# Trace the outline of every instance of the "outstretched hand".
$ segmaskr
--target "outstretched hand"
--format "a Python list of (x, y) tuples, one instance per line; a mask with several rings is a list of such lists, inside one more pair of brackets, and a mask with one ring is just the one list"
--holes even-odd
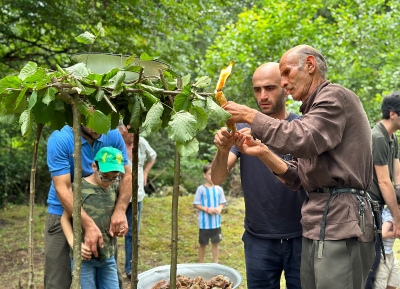
[(217, 133), (214, 138), (214, 143), (218, 149), (218, 150), (222, 151), (226, 151), (228, 152), (234, 144), (235, 142), (235, 137), (234, 133), (230, 131), (225, 127), (222, 127)]
[(230, 124), (241, 123), (245, 123), (252, 124), (254, 118), (258, 111), (254, 109), (248, 107), (244, 105), (241, 105), (231, 101), (228, 101), (224, 106), (223, 104), (222, 108), (232, 115), (231, 116), (226, 123)]
[(250, 133), (250, 128), (246, 128), (241, 130), (236, 134), (236, 139), (235, 144), (238, 148), (240, 152), (251, 156), (260, 156), (266, 148), (266, 146), (258, 140), (254, 140)]

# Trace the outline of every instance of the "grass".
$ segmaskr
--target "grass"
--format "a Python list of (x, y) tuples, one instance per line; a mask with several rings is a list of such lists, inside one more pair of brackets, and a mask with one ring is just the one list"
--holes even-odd
[[(2, 267), (0, 274), (0, 289), (27, 288), (28, 272), (28, 207), (10, 205), (0, 211), (0, 238), (1, 242), (0, 253), (0, 263)], [(171, 257), (170, 252), (171, 218), (171, 197), (157, 198), (144, 198), (140, 239), (139, 258), (138, 262), (139, 272), (143, 272), (158, 266), (170, 264)], [(222, 214), (222, 229), (223, 239), (220, 244), (219, 263), (234, 268), (243, 276), (243, 281), (239, 288), (244, 289), (246, 282), (244, 254), (241, 238), (243, 231), (244, 205), (243, 198), (227, 198), (228, 204)], [(178, 263), (198, 263), (198, 233), (196, 211), (192, 206), (193, 196), (184, 196), (179, 198), (179, 226), (178, 249)], [(34, 235), (35, 247), (34, 252), (35, 284), (37, 289), (43, 288), (44, 242), (44, 230), (46, 214), (46, 207), (36, 205), (34, 219)], [(123, 270), (124, 254), (124, 239), (118, 239), (119, 253), (119, 266)], [(211, 248), (207, 247), (205, 262), (212, 262)], [(400, 242), (396, 240), (394, 248), (399, 261)], [(125, 288), (130, 288), (129, 280), (125, 279)], [(285, 283), (282, 277), (281, 282), (281, 288), (285, 288)]]

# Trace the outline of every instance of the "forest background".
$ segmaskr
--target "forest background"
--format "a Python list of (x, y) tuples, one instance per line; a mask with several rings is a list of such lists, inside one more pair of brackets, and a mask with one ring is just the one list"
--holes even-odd
[[(96, 33), (96, 25), (101, 22), (106, 34), (97, 39), (92, 51), (127, 55), (147, 53), (170, 65), (173, 70), (183, 76), (190, 74), (194, 80), (197, 76), (208, 75), (216, 83), (221, 69), (231, 61), (235, 62), (233, 72), (223, 90), (228, 99), (255, 107), (250, 79), (255, 68), (264, 62), (279, 61), (280, 57), (287, 49), (300, 44), (309, 44), (321, 51), (327, 59), (329, 66), (327, 78), (352, 90), (359, 96), (372, 126), (381, 119), (380, 104), (384, 96), (399, 89), (400, 27), (400, 1), (365, 0), (361, 1), (345, 0), (312, 1), (208, 0), (177, 1), (173, 0), (130, 1), (126, 0), (58, 1), (56, 6), (53, 1), (3, 0), (0, 9), (0, 78), (18, 73), (29, 60), (43, 67), (51, 68), (72, 66), (70, 55), (87, 51), (87, 46), (75, 41), (75, 37), (87, 30)], [(0, 130), (0, 208), (10, 204), (28, 204), (30, 170), (33, 148), (33, 136), (22, 137), (18, 123), (1, 123)], [(181, 159), (181, 192), (193, 193), (202, 180), (201, 169), (204, 164), (211, 161), (215, 153), (213, 142), (214, 133), (224, 124), (212, 121), (211, 115), (206, 129), (198, 132), (199, 150), (197, 156)], [(157, 161), (149, 177), (157, 194), (168, 195), (173, 182), (173, 144), (164, 130), (144, 136), (158, 153)], [(45, 126), (39, 146), (36, 186), (36, 203), (45, 204), (50, 180), (46, 162), (46, 142), (53, 129)], [(241, 195), (236, 169), (224, 186), (226, 192), (231, 196)], [(290, 111), (297, 112), (300, 103), (293, 103), (290, 98), (287, 103)], [(3, 114), (4, 108), (0, 106), (0, 122), (4, 122)], [(211, 84), (210, 93), (215, 88)]]

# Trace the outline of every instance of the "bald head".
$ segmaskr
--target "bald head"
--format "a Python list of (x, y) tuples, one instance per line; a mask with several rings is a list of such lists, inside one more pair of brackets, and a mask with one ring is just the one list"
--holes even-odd
[(272, 117), (283, 119), (285, 116), (285, 92), (281, 85), (281, 79), (279, 67), (279, 63), (274, 62), (271, 62), (260, 65), (255, 71), (252, 78), (254, 96), (258, 106), (261, 112), (268, 115)]
[(268, 77), (274, 79), (278, 79), (279, 77), (279, 83), (280, 81), (280, 76), (279, 63), (273, 62), (269, 62), (263, 64), (256, 69), (252, 77), (253, 81), (261, 76), (262, 77)]

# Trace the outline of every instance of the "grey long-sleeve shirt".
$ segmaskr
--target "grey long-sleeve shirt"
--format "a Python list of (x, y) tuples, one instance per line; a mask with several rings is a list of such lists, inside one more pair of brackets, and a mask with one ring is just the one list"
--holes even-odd
[[(259, 139), (277, 152), (283, 154), (290, 154), (297, 159), (290, 163), (288, 171), (279, 177), (285, 180), (287, 186), (295, 190), (302, 187), (309, 192), (317, 188), (328, 187), (348, 187), (365, 190), (371, 186), (373, 169), (372, 158), (371, 130), (366, 114), (358, 97), (351, 91), (341, 86), (325, 81), (317, 87), (302, 105), (300, 109), (303, 114), (303, 119), (289, 122), (272, 118), (260, 113), (256, 115), (251, 127), (253, 136)], [(359, 237), (363, 241), (373, 241), (373, 235), (372, 218), (368, 211), (367, 230), (363, 235), (358, 225), (359, 220), (357, 199), (354, 195), (342, 194), (334, 197), (329, 208), (325, 240), (338, 240), (351, 237)], [(330, 194), (322, 194), (310, 193), (308, 202), (306, 201), (302, 209), (303, 236), (311, 239), (318, 240), (323, 210)]]

